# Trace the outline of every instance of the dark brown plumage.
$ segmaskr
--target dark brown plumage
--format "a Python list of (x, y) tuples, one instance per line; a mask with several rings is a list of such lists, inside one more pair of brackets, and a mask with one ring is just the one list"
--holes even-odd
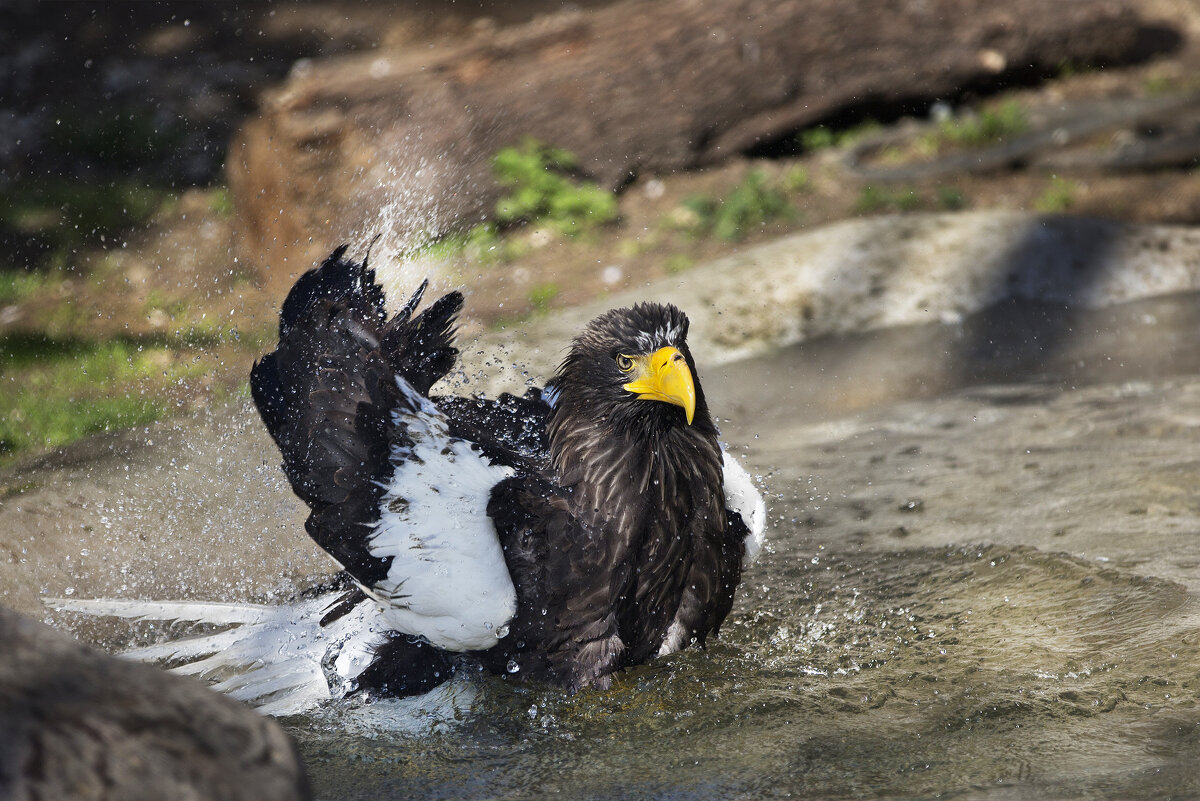
[[(300, 278), (282, 310), (279, 347), (254, 367), (252, 385), (255, 401), (283, 456), (283, 467), (297, 493), (313, 509), (306, 528), (379, 605), (381, 619), (398, 632), (357, 677), (358, 689), (401, 693), (421, 691), (445, 677), (448, 651), (472, 651), (497, 672), (551, 681), (571, 689), (608, 685), (614, 670), (698, 643), (717, 630), (730, 608), (740, 575), (747, 527), (738, 512), (727, 508), (722, 453), (687, 341), (688, 318), (674, 306), (647, 303), (607, 312), (582, 330), (546, 391), (498, 398), (428, 398), (428, 390), (454, 365), (453, 322), (463, 298), (451, 292), (414, 317), (424, 285), (398, 315), (388, 319), (371, 269), (345, 259), (341, 248), (318, 269)], [(451, 615), (443, 607), (476, 590), (498, 609), (473, 600)], [(475, 507), (484, 521), (463, 519)]]

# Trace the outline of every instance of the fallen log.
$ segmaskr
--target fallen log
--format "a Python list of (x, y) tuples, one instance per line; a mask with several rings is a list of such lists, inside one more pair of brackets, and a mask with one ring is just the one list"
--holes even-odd
[(653, 3), (622, 2), (594, 11), (565, 12), (512, 28), (485, 32), (458, 46), (415, 51), (386, 50), (299, 64), (285, 84), (265, 96), (260, 113), (241, 130), (230, 150), (227, 171), (241, 223), (242, 255), (254, 264), (270, 266), (270, 283), (282, 287), (339, 241), (383, 231), (392, 249), (488, 216), (500, 192), (490, 176), (490, 159), (499, 149), (531, 136), (577, 154), (582, 171), (612, 189), (642, 172), (663, 173), (710, 164), (784, 137), (846, 109), (911, 104), (952, 96), (1010, 74), (1050, 74), (1064, 62), (1105, 64), (1144, 56), (1148, 26), (1124, 0), (1086, 0), (1048, 5), (1040, 0), (926, 0), (917, 4), (892, 0), (729, 0), (721, 3), (663, 0)]

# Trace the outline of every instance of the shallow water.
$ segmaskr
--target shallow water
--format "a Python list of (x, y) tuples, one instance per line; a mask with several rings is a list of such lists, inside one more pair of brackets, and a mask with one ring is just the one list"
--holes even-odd
[[(1200, 301), (1188, 294), (1082, 314), (1030, 303), (962, 321), (811, 344), (702, 373), (725, 433), (769, 488), (770, 538), (717, 642), (622, 673), (610, 691), (564, 694), (463, 669), (453, 683), (419, 700), (341, 704), (285, 722), (299, 743), (319, 798), (924, 798), (928, 797), (1113, 798), (1200, 795), (1200, 605), (1200, 356), (1193, 344)], [(160, 442), (182, 441), (179, 453), (116, 441), (113, 459), (91, 459), (8, 476), (0, 516), (13, 555), (2, 594), (15, 606), (71, 583), (79, 596), (280, 598), (322, 565), (300, 530), (298, 509), (265, 456), (270, 443), (243, 415), (155, 433)], [(60, 615), (54, 621), (111, 648), (123, 638)], [(65, 568), (48, 556), (84, 546), (91, 553)]]
[(755, 571), (719, 643), (705, 652), (688, 652), (624, 673), (611, 691), (573, 696), (472, 675), (454, 684), (455, 698), (425, 698), (419, 713), (411, 702), (340, 708), (292, 725), (321, 797), (541, 798), (917, 797), (1022, 788), (1022, 797), (1119, 797), (1157, 793), (1154, 782), (1169, 782), (1170, 792), (1200, 792), (1200, 775), (1190, 768), (1200, 751), (1200, 715), (1194, 693), (1200, 631), (1196, 603), (1180, 586), (1030, 549), (995, 546), (922, 549), (866, 556), (821, 552), (797, 538), (780, 544), (764, 567)]
[[(1093, 337), (1031, 352), (1016, 340), (1049, 307), (1018, 308), (982, 358), (963, 340), (986, 319), (810, 345), (720, 370), (713, 406), (733, 411), (724, 431), (732, 442), (749, 442), (750, 462), (764, 471), (771, 496), (771, 549), (752, 570), (719, 642), (623, 673), (611, 691), (572, 696), (466, 672), (446, 693), (413, 702), (340, 707), (291, 724), (323, 798), (923, 798), (927, 797), (1118, 798), (1200, 794), (1200, 707), (1200, 604), (1200, 391), (1185, 329), (1195, 317), (1196, 299), (1190, 295), (1071, 318)], [(891, 365), (891, 374), (859, 369), (834, 377), (821, 365), (846, 364)]]

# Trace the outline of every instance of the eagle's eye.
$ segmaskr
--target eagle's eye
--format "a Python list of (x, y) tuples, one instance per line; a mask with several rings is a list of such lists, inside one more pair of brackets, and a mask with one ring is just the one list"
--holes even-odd
[(633, 370), (634, 366), (634, 362), (632, 358), (623, 354), (619, 354), (616, 359), (619, 369), (623, 372), (629, 372)]

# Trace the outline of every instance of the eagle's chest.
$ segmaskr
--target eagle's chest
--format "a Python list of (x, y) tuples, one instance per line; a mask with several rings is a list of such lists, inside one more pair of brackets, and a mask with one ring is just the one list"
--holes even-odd
[(628, 546), (625, 555), (627, 570), (622, 587), (618, 588), (616, 602), (622, 638), (639, 661), (657, 650), (668, 628), (676, 616), (686, 592), (695, 593), (696, 568), (718, 570), (715, 556), (724, 522), (719, 492), (690, 476), (683, 479), (667, 475), (653, 479), (629, 513), (621, 516), (631, 528), (625, 535)]

